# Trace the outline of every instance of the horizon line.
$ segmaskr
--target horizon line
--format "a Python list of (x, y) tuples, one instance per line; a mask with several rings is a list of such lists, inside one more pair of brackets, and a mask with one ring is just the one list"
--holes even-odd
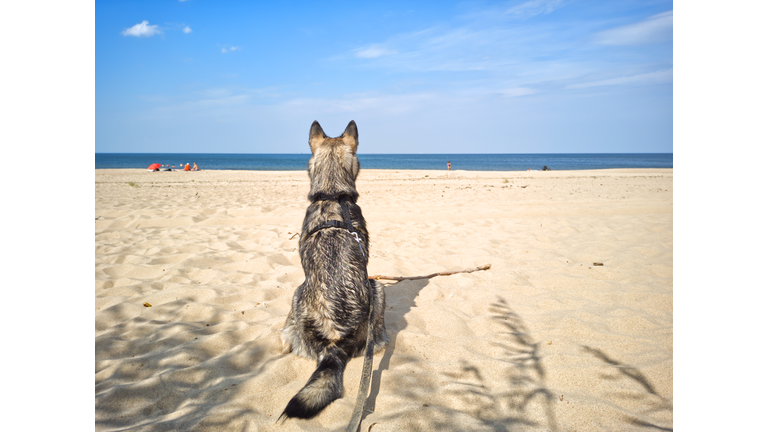
[[(358, 151), (357, 155), (524, 155), (547, 154), (673, 154), (673, 152), (553, 152), (531, 153), (359, 153)], [(203, 152), (201, 153), (193, 152), (107, 152), (96, 152), (93, 154), (198, 154), (202, 155), (211, 154), (227, 154), (234, 155), (238, 154), (245, 155), (302, 155), (313, 154), (310, 152), (286, 153), (249, 153), (227, 152), (216, 153), (210, 152)]]

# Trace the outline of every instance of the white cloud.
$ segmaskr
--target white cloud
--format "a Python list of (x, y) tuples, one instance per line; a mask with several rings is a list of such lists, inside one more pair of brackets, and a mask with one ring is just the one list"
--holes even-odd
[(572, 50), (575, 38), (553, 36), (552, 32), (527, 29), (520, 26), (499, 25), (483, 15), (479, 21), (457, 27), (439, 26), (412, 32), (396, 34), (378, 43), (371, 44), (353, 51), (345, 55), (332, 58), (332, 61), (352, 59), (368, 67), (414, 72), (447, 71), (503, 71), (507, 74), (511, 72), (518, 76), (525, 71), (552, 62), (550, 59), (565, 49)]
[(654, 72), (628, 76), (590, 82), (585, 83), (573, 84), (566, 87), (568, 89), (586, 88), (589, 87), (614, 85), (644, 83), (645, 84), (655, 84), (672, 82), (673, 74), (672, 69), (667, 69)]
[(251, 96), (246, 94), (241, 94), (239, 95), (234, 95), (230, 96), (207, 99), (201, 99), (192, 103), (200, 106), (222, 106), (241, 105), (251, 99)]
[(561, 0), (532, 0), (514, 7), (507, 10), (505, 13), (506, 14), (521, 18), (529, 18), (541, 14), (546, 14), (550, 13), (560, 6), (562, 2)]
[(192, 32), (192, 30), (189, 26), (185, 26), (183, 30), (182, 31), (187, 34)]
[(157, 34), (163, 33), (159, 30), (158, 25), (149, 25), (147, 20), (145, 20), (138, 24), (137, 24), (130, 28), (123, 31), (122, 35), (126, 36), (145, 37), (149, 37)]
[(369, 94), (354, 94), (338, 99), (296, 99), (286, 102), (283, 106), (294, 112), (299, 111), (311, 113), (350, 113), (373, 112), (390, 115), (394, 115), (423, 110), (425, 106), (434, 104), (439, 101), (436, 94), (424, 93), (416, 94), (389, 95)]
[[(552, 16), (565, 6), (579, 6), (568, 0), (536, 1), (517, 1), (519, 5), (511, 9), (501, 22), (497, 18), (501, 11), (495, 8), (496, 18), (484, 13), (477, 13), (458, 25), (441, 25), (412, 32), (395, 34), (383, 40), (374, 41), (331, 59), (345, 61), (369, 70), (394, 71), (401, 73), (444, 71), (466, 72), (469, 81), (445, 75), (445, 83), (458, 93), (469, 89), (510, 104), (516, 98), (542, 93), (555, 94), (563, 90), (603, 86), (632, 85), (647, 85), (672, 81), (672, 65), (665, 61), (655, 62), (656, 66), (649, 70), (646, 65), (633, 65), (621, 59), (613, 68), (606, 70), (603, 50), (595, 51), (593, 46), (583, 44), (583, 38), (594, 34), (596, 23), (579, 21), (573, 26), (554, 25), (549, 22), (541, 24), (529, 21), (529, 25), (509, 25), (510, 19), (521, 19), (525, 14), (542, 16), (548, 13)], [(672, 12), (668, 12), (645, 19), (638, 18), (628, 30), (621, 27), (615, 28), (615, 35), (633, 33), (654, 37), (652, 29), (659, 26), (671, 29)], [(404, 80), (403, 87), (397, 87), (398, 92), (418, 87)], [(422, 91), (438, 85), (429, 81)]]
[(532, 94), (537, 93), (537, 90), (531, 88), (525, 87), (516, 87), (514, 88), (504, 89), (499, 92), (506, 97), (516, 97), (528, 95)]
[(225, 45), (224, 45), (221, 50), (221, 53), (227, 53), (242, 49), (240, 47)]
[(389, 49), (379, 46), (373, 45), (368, 47), (355, 50), (355, 56), (359, 58), (376, 58), (388, 55), (398, 54), (398, 50)]
[(488, 28), (476, 30), (464, 27), (455, 29), (436, 27), (409, 33), (397, 34), (380, 43), (353, 50), (354, 58), (364, 61), (369, 65), (401, 70), (420, 71), (450, 70), (454, 71), (485, 70), (492, 68), (500, 62), (505, 63), (506, 59), (498, 55), (499, 52), (509, 52), (509, 44), (516, 45), (519, 39), (513, 38), (508, 29)]
[(666, 42), (672, 40), (673, 26), (673, 11), (668, 11), (648, 18), (637, 23), (622, 26), (603, 31), (596, 35), (596, 42), (600, 44), (609, 45), (636, 45)]

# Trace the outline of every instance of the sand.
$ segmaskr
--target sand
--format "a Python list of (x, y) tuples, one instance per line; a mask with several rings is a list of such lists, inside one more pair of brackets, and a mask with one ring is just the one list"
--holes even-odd
[[(671, 430), (673, 423), (673, 214), (671, 169), (632, 169), (588, 171), (502, 172), (364, 170), (357, 180), (361, 206), (371, 234), (370, 275), (415, 276), (492, 264), (490, 270), (402, 282), (386, 281), (388, 348), (375, 356), (372, 386), (361, 431), (451, 430), (456, 431), (570, 431)], [(279, 331), (289, 310), (292, 292), (304, 279), (297, 248), (309, 185), (306, 172), (203, 171), (194, 173), (135, 170), (95, 170), (95, 430), (287, 431), (344, 430), (353, 410), (363, 362), (360, 357), (349, 361), (344, 377), (345, 395), (312, 420), (275, 423), (286, 403), (304, 385), (315, 367), (312, 361), (280, 352)]]

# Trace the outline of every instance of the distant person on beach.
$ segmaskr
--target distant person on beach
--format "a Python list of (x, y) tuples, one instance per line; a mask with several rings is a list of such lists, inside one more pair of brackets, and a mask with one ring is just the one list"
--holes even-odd
[(450, 172), (451, 168), (451, 163), (449, 160), (447, 163), (447, 168)]
[(195, 163), (193, 163), (193, 166), (192, 171), (199, 171), (199, 168), (197, 164)]
[(184, 167), (184, 171), (190, 171), (190, 165), (187, 163)]

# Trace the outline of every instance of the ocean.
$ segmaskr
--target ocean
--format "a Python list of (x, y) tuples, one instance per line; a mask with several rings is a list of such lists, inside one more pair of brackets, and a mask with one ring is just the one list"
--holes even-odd
[[(362, 169), (445, 170), (447, 162), (451, 162), (452, 170), (492, 171), (513, 171), (540, 170), (545, 166), (552, 170), (582, 170), (624, 168), (673, 168), (673, 153), (650, 153), (590, 154), (580, 153), (578, 154), (358, 154)], [(210, 153), (198, 154), (174, 153), (95, 153), (95, 169), (122, 168), (146, 168), (153, 163), (180, 165), (197, 163), (201, 170), (263, 170), (267, 171), (306, 170), (310, 154), (214, 154)]]

